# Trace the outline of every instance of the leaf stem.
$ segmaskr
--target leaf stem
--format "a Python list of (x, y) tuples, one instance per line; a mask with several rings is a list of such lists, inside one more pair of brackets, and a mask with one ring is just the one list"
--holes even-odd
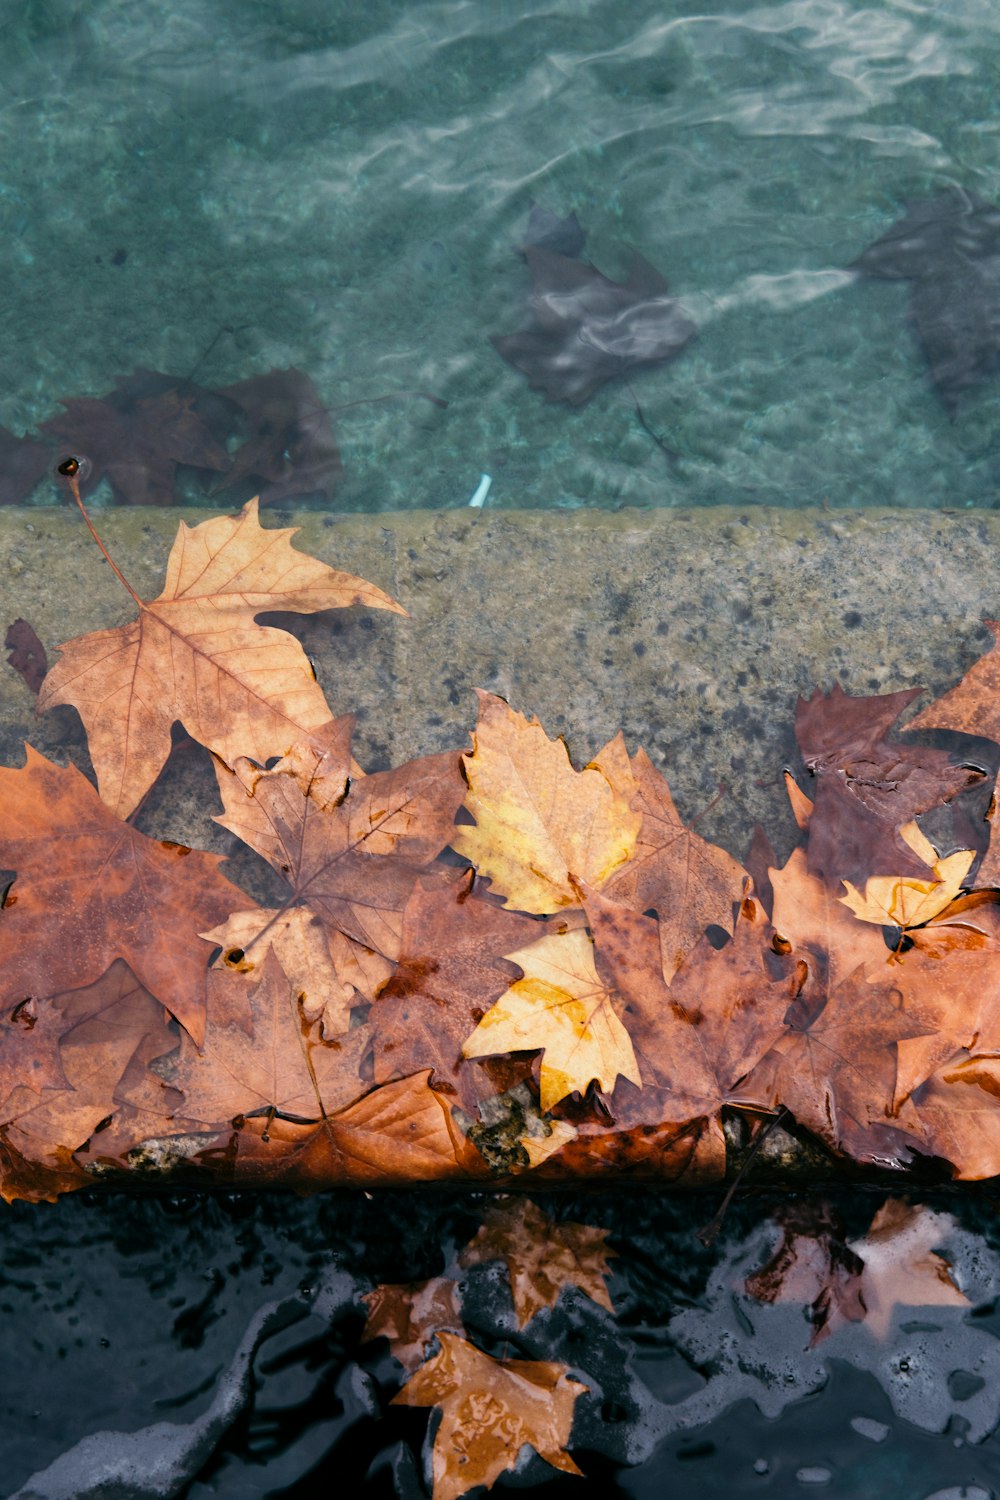
[(72, 495), (95, 542), (116, 576), (141, 610), (145, 608), (145, 603), (137, 594), (114, 561), (94, 526), (82, 501), (78, 483), (79, 464), (77, 460), (71, 458), (58, 465), (58, 472), (67, 482)]

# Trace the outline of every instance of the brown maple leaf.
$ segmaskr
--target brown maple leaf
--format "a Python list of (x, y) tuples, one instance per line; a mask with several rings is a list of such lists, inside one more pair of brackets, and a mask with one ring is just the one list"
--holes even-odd
[(40, 1094), (43, 1090), (63, 1089), (68, 1087), (60, 1056), (59, 1044), (65, 1024), (61, 1015), (52, 1005), (32, 998), (24, 1001), (11, 1011), (0, 1017), (0, 1120), (12, 1094), (23, 1087)]
[(56, 1171), (68, 1165), (67, 1154), (80, 1147), (115, 1106), (114, 1089), (133, 1056), (143, 1047), (162, 1051), (175, 1041), (164, 1022), (162, 1007), (138, 983), (123, 963), (117, 962), (96, 984), (53, 998), (48, 1005), (60, 1028), (60, 1059), (66, 1086), (37, 1092), (26, 1084), (12, 1090), (0, 1112), (5, 1138), (24, 1159)]
[(923, 863), (898, 836), (899, 828), (983, 778), (982, 770), (954, 764), (946, 751), (887, 740), (888, 731), (903, 710), (922, 691), (918, 688), (881, 696), (851, 698), (838, 685), (827, 695), (818, 690), (808, 699), (799, 699), (796, 710), (796, 736), (807, 767), (816, 778), (813, 810), (809, 822), (808, 857), (810, 871), (822, 877), (859, 882), (873, 874), (926, 875)]
[(587, 1388), (571, 1376), (567, 1366), (551, 1361), (495, 1360), (455, 1334), (442, 1330), (438, 1335), (440, 1351), (417, 1371), (393, 1400), (393, 1404), (440, 1407), (442, 1417), (433, 1444), (433, 1500), (456, 1500), (477, 1486), (491, 1487), (501, 1474), (514, 1468), (522, 1448), (529, 1444), (544, 1460), (566, 1473), (581, 1473), (567, 1452), (575, 1400)]
[(614, 1311), (604, 1278), (609, 1274), (608, 1257), (616, 1254), (605, 1244), (609, 1231), (574, 1222), (556, 1222), (528, 1199), (517, 1199), (490, 1206), (474, 1239), (462, 1250), (458, 1262), (464, 1269), (499, 1259), (505, 1262), (519, 1328), (524, 1328), (542, 1308), (554, 1308), (564, 1286), (572, 1285), (610, 1312)]
[(352, 1007), (360, 1000), (354, 985), (344, 978), (328, 935), (317, 917), (305, 906), (278, 909), (255, 909), (232, 913), (226, 922), (201, 935), (221, 947), (220, 963), (244, 975), (249, 985), (258, 976), (268, 953), (273, 951), (285, 976), (297, 994), (305, 1020), (312, 1022), (322, 1018), (323, 1040), (333, 1039), (350, 1029)]
[[(208, 1022), (201, 1050), (185, 1037), (166, 1081), (183, 1095), (181, 1111), (188, 1120), (197, 1120), (206, 1128), (220, 1128), (237, 1117), (280, 1115), (304, 1123), (320, 1120), (357, 1098), (366, 1088), (359, 1075), (360, 1058), (369, 1041), (365, 1027), (358, 1027), (338, 1041), (323, 1042), (302, 1016), (299, 989), (289, 980), (272, 948), (258, 968), (256, 983), (247, 986), (240, 974), (223, 968), (210, 971), (208, 985)], [(225, 1017), (234, 1002), (233, 991), (238, 1006), (245, 1002), (250, 1010), (251, 1031)], [(216, 1021), (216, 1011), (222, 1009), (223, 1019)]]
[(55, 437), (63, 457), (69, 454), (81, 461), (82, 492), (89, 493), (106, 476), (116, 501), (123, 504), (168, 505), (175, 503), (176, 469), (181, 464), (218, 471), (230, 467), (227, 450), (194, 409), (194, 396), (180, 392), (176, 385), (153, 392), (144, 377), (150, 372), (138, 371), (103, 398), (68, 398), (61, 403), (66, 411), (41, 424), (40, 430)]
[(900, 1010), (893, 991), (885, 985), (869, 983), (861, 966), (828, 993), (808, 983), (787, 1011), (785, 1032), (739, 1088), (739, 1103), (773, 1108), (783, 1104), (800, 1124), (834, 1149), (847, 1152), (857, 1160), (902, 1166), (911, 1160), (913, 1141), (892, 1117), (896, 1078), (896, 1043), (902, 1038), (922, 1034), (924, 1028)]
[(834, 886), (810, 872), (805, 851), (797, 848), (782, 869), (772, 868), (769, 873), (773, 896), (772, 921), (780, 946), (791, 943), (791, 951), (808, 962), (816, 981), (825, 988), (834, 988), (861, 964), (886, 965), (893, 956), (878, 927), (860, 920), (843, 901), (843, 881)]
[(658, 916), (664, 978), (669, 982), (688, 952), (709, 926), (716, 925), (732, 933), (735, 909), (742, 897), (746, 872), (725, 850), (713, 845), (681, 822), (667, 782), (641, 748), (630, 761), (620, 734), (595, 757), (594, 765), (605, 772), (617, 790), (628, 797), (631, 810), (640, 814), (642, 820), (636, 844), (626, 864), (619, 868), (603, 886), (602, 894), (639, 911), (655, 910)]
[(204, 1027), (206, 969), (212, 946), (197, 934), (247, 902), (244, 894), (219, 873), (220, 857), (149, 838), (113, 815), (84, 776), (73, 767), (57, 767), (27, 745), (24, 769), (0, 768), (0, 797), (6, 813), (0, 839), (0, 865), (18, 872), (0, 915), (0, 931), (4, 944), (4, 963), (0, 972), (0, 1010), (17, 1005), (30, 995), (39, 998), (93, 983), (121, 957), (145, 987), (200, 1041)]
[(314, 783), (304, 771), (314, 752), (309, 745), (298, 748), (268, 771), (240, 757), (231, 771), (217, 762), (216, 771), (226, 812), (216, 820), (263, 856), (288, 881), (295, 899), (308, 905), (330, 933), (341, 933), (361, 948), (396, 961), (402, 934), (402, 913), (417, 878), (448, 843), (465, 788), (458, 752), (444, 752), (409, 762), (398, 769), (352, 779), (348, 787), (345, 765), (340, 799), (314, 795)]
[[(914, 717), (909, 727), (917, 729), (947, 729), (1000, 742), (1000, 622), (987, 620), (985, 624), (994, 636), (993, 646), (971, 666), (957, 685)], [(978, 885), (1000, 888), (1000, 837), (998, 833), (997, 799), (995, 793), (989, 808), (990, 844), (978, 871)]]
[(446, 880), (418, 881), (404, 911), (398, 966), (373, 1007), (369, 1018), (373, 1035), (375, 1080), (381, 1082), (433, 1065), (432, 1083), (445, 1090), (457, 1092), (466, 1108), (473, 1110), (481, 1099), (497, 1092), (489, 1062), (466, 1061), (461, 1046), (483, 1015), (519, 975), (516, 964), (500, 956), (532, 941), (545, 927), (537, 920), (509, 910), (471, 890), (468, 872), (456, 872)]
[(908, 1130), (921, 1152), (946, 1160), (958, 1181), (979, 1181), (1000, 1175), (1000, 1068), (995, 1057), (970, 1057), (960, 1053), (939, 1068), (915, 1090), (898, 1112), (900, 1124)]
[(1000, 906), (994, 893), (981, 892), (956, 900), (932, 922), (911, 931), (887, 972), (879, 965), (866, 969), (867, 978), (890, 986), (905, 1017), (923, 1027), (925, 1034), (901, 1039), (897, 1043), (898, 1060), (894, 1109), (897, 1113), (905, 1100), (943, 1064), (960, 1052), (989, 1053), (1000, 1051)]
[[(785, 1032), (784, 1017), (804, 981), (797, 959), (776, 954), (772, 946), (773, 929), (748, 883), (731, 939), (719, 946), (702, 937), (667, 986), (662, 970), (662, 948), (655, 920), (598, 896), (588, 896), (586, 911), (594, 936), (598, 970), (624, 1001), (623, 1018), (633, 1038), (647, 1084), (655, 1084), (661, 1119), (681, 1126), (703, 1117), (715, 1120), (722, 1105), (743, 1097), (738, 1085)], [(639, 1102), (619, 1085), (609, 1104), (619, 1126), (648, 1124), (645, 1107), (636, 1115)]]
[(449, 1101), (428, 1086), (429, 1069), (416, 1075), (381, 1085), (333, 1115), (315, 1129), (289, 1161), (289, 1174), (296, 1187), (318, 1190), (346, 1183), (406, 1186), (417, 1182), (481, 1179), (487, 1175), (482, 1159), (455, 1123)]
[(165, 586), (159, 598), (147, 604), (137, 599), (140, 617), (130, 624), (85, 635), (67, 643), (41, 686), (38, 711), (71, 702), (82, 716), (102, 798), (122, 816), (130, 815), (155, 780), (170, 753), (172, 725), (179, 720), (192, 737), (230, 765), (241, 755), (263, 764), (329, 723), (331, 713), (301, 645), (289, 633), (255, 623), (263, 611), (314, 612), (361, 603), (402, 613), (402, 609), (377, 588), (294, 550), (289, 542), (296, 529), (262, 530), (253, 500), (236, 517), (216, 517), (192, 528), (181, 522), (169, 561)]
[(407, 1372), (413, 1372), (422, 1364), (434, 1335), (443, 1330), (458, 1334), (464, 1331), (458, 1287), (454, 1280), (441, 1276), (422, 1281), (399, 1284), (380, 1284), (361, 1297), (368, 1309), (368, 1317), (359, 1342), (366, 1343), (382, 1336), (387, 1339), (393, 1356)]

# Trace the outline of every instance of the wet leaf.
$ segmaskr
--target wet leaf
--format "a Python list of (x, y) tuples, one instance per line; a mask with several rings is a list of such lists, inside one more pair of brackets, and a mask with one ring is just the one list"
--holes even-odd
[(569, 1474), (581, 1473), (566, 1451), (570, 1438), (575, 1400), (587, 1388), (571, 1376), (567, 1366), (550, 1361), (496, 1360), (450, 1332), (439, 1332), (440, 1351), (416, 1372), (393, 1400), (393, 1404), (439, 1407), (442, 1417), (433, 1444), (433, 1500), (456, 1500), (478, 1485), (490, 1488), (502, 1474), (514, 1468), (522, 1448), (528, 1444), (551, 1465)]
[(616, 1253), (606, 1245), (608, 1231), (579, 1223), (554, 1221), (527, 1198), (487, 1207), (483, 1224), (472, 1241), (461, 1253), (458, 1264), (466, 1268), (502, 1259), (507, 1269), (518, 1325), (523, 1329), (540, 1310), (555, 1307), (564, 1286), (574, 1286), (611, 1313), (614, 1309), (604, 1280), (609, 1273), (608, 1258)]

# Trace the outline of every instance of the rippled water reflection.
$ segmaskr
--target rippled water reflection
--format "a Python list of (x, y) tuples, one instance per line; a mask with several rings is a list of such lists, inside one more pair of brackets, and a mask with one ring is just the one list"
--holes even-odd
[[(101, 393), (136, 363), (221, 384), (292, 363), (308, 371), (332, 406), (419, 385), (450, 400), (446, 413), (417, 404), (354, 408), (337, 419), (347, 473), (336, 502), (349, 510), (464, 505), (484, 471), (493, 475), (492, 506), (710, 503), (994, 505), (998, 468), (993, 435), (997, 382), (969, 393), (954, 424), (934, 396), (906, 320), (903, 286), (855, 283), (842, 268), (899, 215), (903, 201), (954, 185), (1000, 199), (994, 143), (998, 21), (990, 5), (793, 0), (777, 6), (726, 5), (713, 14), (647, 0), (506, 4), (381, 2), (359, 7), (295, 0), (284, 6), (179, 0), (165, 17), (135, 2), (88, 0), (86, 4), (29, 6), (4, 29), (0, 228), (8, 250), (0, 274), (5, 312), (1, 419), (18, 432), (52, 413), (60, 396)], [(591, 257), (608, 275), (623, 275), (631, 245), (661, 269), (702, 332), (674, 363), (638, 374), (634, 386), (648, 424), (679, 455), (672, 463), (639, 421), (628, 389), (609, 385), (581, 412), (548, 405), (494, 354), (487, 336), (525, 322), (526, 268), (512, 253), (533, 198), (583, 220)]]

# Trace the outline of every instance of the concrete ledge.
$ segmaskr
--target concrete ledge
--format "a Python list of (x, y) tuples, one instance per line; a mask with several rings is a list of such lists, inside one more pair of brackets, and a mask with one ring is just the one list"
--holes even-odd
[[(305, 644), (335, 711), (358, 713), (357, 757), (370, 770), (465, 741), (476, 716), (472, 688), (487, 687), (567, 738), (573, 757), (582, 764), (619, 728), (666, 772), (683, 816), (695, 817), (726, 787), (698, 829), (740, 856), (759, 820), (779, 847), (789, 830), (780, 769), (794, 754), (792, 723), (796, 695), (837, 680), (852, 693), (884, 692), (922, 683), (935, 694), (950, 686), (990, 641), (981, 621), (1000, 612), (1000, 517), (992, 512), (866, 511), (862, 513), (719, 507), (694, 510), (531, 512), (411, 512), (390, 516), (262, 513), (264, 525), (301, 525), (301, 549), (378, 583), (410, 610), (409, 620), (364, 610), (288, 620)], [(131, 618), (132, 605), (71, 510), (10, 508), (0, 512), (0, 625), (24, 616), (53, 656), (58, 641)], [(141, 596), (156, 597), (179, 520), (194, 524), (212, 512), (115, 510), (96, 513), (108, 547)], [(35, 718), (31, 693), (7, 668), (0, 697), (0, 762), (20, 765), (25, 737), (53, 758), (87, 759), (82, 733), (71, 709)], [(204, 783), (210, 806), (193, 807), (189, 765), (182, 779), (168, 777), (144, 811), (144, 826), (162, 836), (227, 850), (231, 841), (203, 815), (215, 809), (213, 786)]]

